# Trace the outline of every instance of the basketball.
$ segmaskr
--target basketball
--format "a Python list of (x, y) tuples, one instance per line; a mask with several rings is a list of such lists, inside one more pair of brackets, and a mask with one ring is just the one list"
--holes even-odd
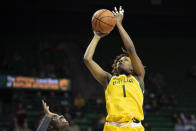
[(98, 32), (105, 33), (110, 33), (114, 28), (116, 24), (115, 17), (112, 12), (106, 9), (101, 9), (97, 11), (93, 14), (92, 21), (92, 26), (93, 30), (94, 30)]

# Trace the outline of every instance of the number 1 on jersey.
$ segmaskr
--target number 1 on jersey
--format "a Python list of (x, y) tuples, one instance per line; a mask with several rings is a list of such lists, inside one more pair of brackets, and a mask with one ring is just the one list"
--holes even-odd
[(123, 85), (123, 92), (125, 98), (126, 96), (125, 85)]

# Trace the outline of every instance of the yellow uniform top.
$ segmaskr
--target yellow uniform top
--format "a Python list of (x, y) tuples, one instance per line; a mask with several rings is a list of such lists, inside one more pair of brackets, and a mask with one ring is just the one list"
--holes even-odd
[(136, 78), (131, 75), (127, 76), (125, 75), (122, 75), (118, 76), (113, 76), (110, 81), (107, 87), (105, 92), (106, 106), (107, 112), (108, 114), (106, 118), (107, 121), (122, 122), (124, 122), (131, 121), (133, 117), (140, 121), (144, 119), (143, 110), (142, 108), (143, 104), (143, 91), (144, 89), (140, 84)]

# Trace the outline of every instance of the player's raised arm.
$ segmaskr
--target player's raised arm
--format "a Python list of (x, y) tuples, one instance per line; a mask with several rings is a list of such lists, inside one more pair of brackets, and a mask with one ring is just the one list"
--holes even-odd
[(112, 77), (111, 74), (110, 74), (102, 69), (93, 59), (93, 56), (97, 45), (100, 39), (104, 36), (103, 34), (99, 34), (99, 36), (97, 33), (93, 33), (95, 34), (87, 49), (86, 50), (85, 54), (84, 55), (84, 62), (87, 67), (90, 71), (91, 73), (98, 82), (104, 87), (106, 87), (108, 83), (108, 82), (111, 78)]
[(122, 25), (122, 21), (124, 16), (124, 11), (120, 5), (119, 12), (115, 6), (113, 13), (115, 15), (117, 28), (118, 28), (120, 35), (123, 41), (125, 47), (129, 56), (131, 59), (134, 73), (135, 73), (142, 84), (144, 85), (144, 79), (143, 81), (145, 73), (144, 67), (141, 61), (136, 52), (136, 50), (132, 41), (128, 34), (125, 30)]

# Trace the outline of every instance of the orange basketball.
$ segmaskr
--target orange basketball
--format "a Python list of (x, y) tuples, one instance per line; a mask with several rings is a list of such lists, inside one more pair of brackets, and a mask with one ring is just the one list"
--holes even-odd
[(106, 33), (110, 33), (114, 28), (116, 23), (115, 18), (115, 17), (112, 12), (106, 9), (101, 9), (97, 11), (93, 14), (92, 21), (92, 26), (93, 30), (98, 31), (96, 32)]

